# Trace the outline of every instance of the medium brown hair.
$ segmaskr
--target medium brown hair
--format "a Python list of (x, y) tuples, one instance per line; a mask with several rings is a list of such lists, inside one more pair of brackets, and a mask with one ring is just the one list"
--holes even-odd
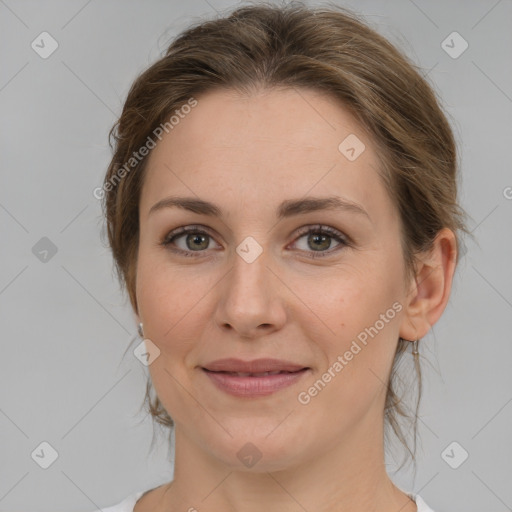
[[(162, 57), (137, 78), (129, 91), (121, 116), (110, 132), (114, 153), (104, 181), (104, 205), (109, 244), (112, 250), (118, 277), (127, 290), (133, 309), (137, 312), (135, 286), (139, 233), (139, 200), (148, 156), (144, 157), (112, 185), (120, 170), (145, 143), (157, 127), (165, 123), (173, 112), (204, 92), (216, 89), (231, 89), (247, 94), (262, 88), (282, 87), (315, 89), (342, 103), (368, 132), (381, 160), (380, 174), (399, 212), (401, 221), (401, 241), (407, 276), (412, 279), (415, 274), (415, 255), (431, 248), (436, 234), (446, 226), (456, 234), (457, 249), (461, 243), (460, 233), (466, 232), (465, 215), (457, 200), (458, 160), (454, 136), (434, 91), (411, 61), (356, 14), (336, 5), (312, 8), (296, 2), (283, 6), (260, 3), (239, 8), (227, 15), (193, 25), (174, 39)], [(387, 422), (414, 459), (414, 454), (408, 447), (398, 416), (412, 421), (414, 428), (414, 453), (416, 449), (417, 412), (421, 395), (421, 371), (418, 358), (414, 359), (417, 373), (418, 395), (415, 414), (411, 414), (397, 391), (397, 370), (401, 357), (410, 343), (399, 338), (389, 383), (384, 413)], [(154, 420), (169, 428), (174, 423), (156, 396), (151, 397), (151, 383), (148, 377), (145, 401)]]

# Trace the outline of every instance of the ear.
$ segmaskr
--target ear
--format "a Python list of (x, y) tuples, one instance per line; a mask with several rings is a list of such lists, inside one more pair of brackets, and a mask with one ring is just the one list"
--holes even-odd
[(447, 228), (443, 228), (437, 235), (430, 250), (417, 256), (418, 260), (416, 273), (414, 281), (409, 288), (405, 305), (405, 312), (400, 330), (400, 337), (412, 341), (424, 337), (441, 316), (449, 300), (454, 273), (456, 265), (457, 247), (456, 238), (453, 232)]

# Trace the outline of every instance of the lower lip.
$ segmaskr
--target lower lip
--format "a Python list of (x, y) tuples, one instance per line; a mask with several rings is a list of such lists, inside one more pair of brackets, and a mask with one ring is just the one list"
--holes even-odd
[(203, 369), (203, 371), (214, 383), (218, 388), (231, 395), (242, 397), (253, 397), (266, 396), (292, 385), (302, 378), (310, 369), (305, 369), (295, 372), (263, 376), (248, 376), (244, 377), (218, 372), (214, 372)]

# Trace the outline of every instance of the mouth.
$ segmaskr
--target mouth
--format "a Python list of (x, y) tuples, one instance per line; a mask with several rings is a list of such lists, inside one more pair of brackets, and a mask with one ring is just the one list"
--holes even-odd
[(215, 372), (236, 373), (254, 375), (268, 373), (291, 372), (302, 370), (306, 366), (289, 361), (270, 358), (260, 358), (247, 361), (235, 358), (224, 358), (208, 363), (203, 366), (204, 369)]
[(260, 372), (215, 371), (202, 367), (203, 371), (216, 388), (230, 395), (239, 397), (252, 398), (268, 396), (295, 384), (301, 379), (311, 370), (308, 366), (295, 371), (279, 370)]
[(276, 371), (256, 372), (246, 372), (224, 371), (213, 371), (206, 368), (202, 369), (211, 373), (223, 374), (241, 377), (261, 377), (277, 375), (282, 374), (288, 374), (300, 372), (309, 368), (304, 368), (300, 370), (292, 371), (280, 370)]

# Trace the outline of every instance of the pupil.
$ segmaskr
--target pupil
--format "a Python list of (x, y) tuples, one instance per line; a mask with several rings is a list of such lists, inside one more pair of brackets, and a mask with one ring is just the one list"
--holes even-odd
[[(207, 248), (208, 243), (206, 243), (206, 247), (202, 247), (200, 246), (201, 242), (202, 239), (203, 243), (206, 239), (207, 238), (203, 235), (199, 234), (194, 234), (196, 235), (189, 235), (189, 239), (188, 237), (189, 241), (192, 236), (193, 244), (197, 250), (197, 248)], [(198, 243), (198, 244), (196, 243), (197, 241)]]
[[(317, 235), (313, 235), (314, 243), (321, 243), (321, 240), (320, 242), (317, 240), (321, 239), (319, 240), (323, 239), (324, 243), (329, 238), (328, 236), (320, 234), (315, 234)], [(329, 241), (324, 248), (328, 248), (330, 244)]]

